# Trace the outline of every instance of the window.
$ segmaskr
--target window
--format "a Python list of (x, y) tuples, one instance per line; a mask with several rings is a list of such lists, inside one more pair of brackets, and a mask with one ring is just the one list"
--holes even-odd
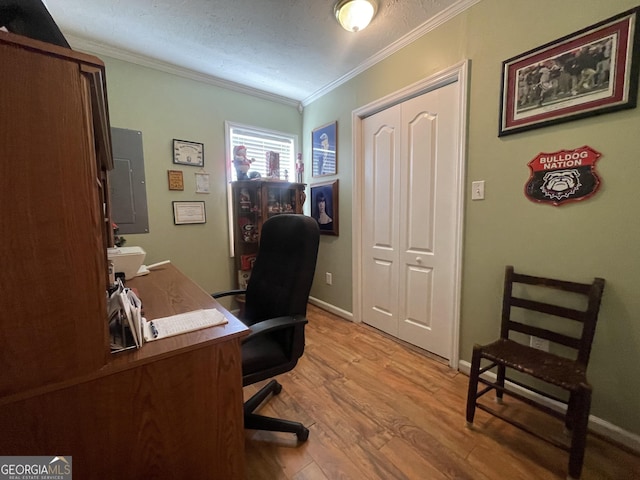
[(290, 134), (243, 125), (226, 122), (227, 158), (227, 177), (229, 181), (237, 181), (237, 173), (233, 163), (233, 151), (236, 146), (242, 145), (246, 147), (247, 157), (251, 162), (249, 172), (258, 172), (261, 177), (266, 177), (267, 173), (266, 153), (270, 150), (279, 154), (280, 170), (280, 176), (282, 180), (288, 179), (293, 182), (295, 178), (295, 166), (297, 143), (297, 136)]
[(249, 172), (258, 172), (262, 178), (267, 176), (266, 152), (271, 151), (279, 153), (280, 178), (284, 180), (288, 177), (288, 181), (295, 181), (295, 164), (298, 139), (296, 135), (244, 125), (229, 122), (225, 122), (226, 136), (226, 163), (228, 186), (228, 202), (227, 206), (228, 210), (229, 228), (230, 254), (234, 256), (233, 206), (230, 182), (237, 180), (237, 173), (233, 163), (233, 153), (234, 147), (241, 145), (245, 146), (247, 150), (247, 158), (252, 161)]

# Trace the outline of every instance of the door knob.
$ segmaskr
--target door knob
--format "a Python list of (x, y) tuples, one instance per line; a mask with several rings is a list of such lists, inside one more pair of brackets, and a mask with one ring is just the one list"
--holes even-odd
[(416, 262), (419, 264), (423, 263), (422, 262), (422, 257), (418, 256), (417, 258), (416, 256)]

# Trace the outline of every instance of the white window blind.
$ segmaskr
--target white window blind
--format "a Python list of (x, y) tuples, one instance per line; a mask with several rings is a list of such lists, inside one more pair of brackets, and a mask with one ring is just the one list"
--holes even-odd
[(279, 153), (280, 169), (280, 178), (285, 181), (285, 169), (289, 181), (295, 181), (295, 160), (296, 136), (288, 134), (251, 127), (229, 124), (228, 129), (228, 137), (230, 165), (231, 171), (229, 177), (233, 182), (238, 178), (233, 163), (233, 148), (239, 145), (245, 146), (247, 150), (247, 158), (252, 161), (249, 172), (259, 172), (262, 177), (267, 176), (266, 152), (271, 151)]

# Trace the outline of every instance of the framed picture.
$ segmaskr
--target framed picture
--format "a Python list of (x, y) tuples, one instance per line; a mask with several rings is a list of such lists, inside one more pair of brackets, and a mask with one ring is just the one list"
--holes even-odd
[(320, 228), (320, 233), (330, 235), (338, 235), (338, 214), (339, 210), (338, 195), (338, 180), (333, 181), (311, 186), (311, 216), (317, 221)]
[(182, 171), (174, 170), (168, 170), (168, 180), (169, 190), (175, 190), (182, 191), (184, 190), (183, 173)]
[(205, 205), (205, 201), (173, 201), (174, 225), (195, 224), (202, 224), (206, 223)]
[(202, 167), (204, 164), (204, 144), (200, 143), (176, 139), (173, 139), (173, 163), (176, 164), (196, 166)]
[(199, 172), (195, 173), (196, 183), (196, 193), (210, 194), (210, 175), (205, 172)]
[(327, 175), (335, 175), (337, 172), (337, 123), (335, 121), (321, 127), (317, 128), (312, 131), (312, 176), (317, 177)]
[(636, 107), (638, 84), (638, 13), (640, 6), (505, 61), (502, 66), (502, 94), (500, 114), (499, 136), (511, 134), (603, 113)]

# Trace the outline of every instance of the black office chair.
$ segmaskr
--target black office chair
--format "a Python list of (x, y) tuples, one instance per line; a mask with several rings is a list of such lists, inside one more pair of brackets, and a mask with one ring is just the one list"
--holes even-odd
[[(231, 295), (245, 294), (244, 311), (240, 320), (252, 329), (242, 345), (243, 386), (247, 386), (293, 369), (304, 352), (307, 302), (315, 271), (319, 240), (319, 230), (317, 222), (313, 218), (295, 214), (282, 214), (269, 218), (262, 226), (259, 249), (246, 290), (233, 290), (211, 294), (215, 298)], [(271, 393), (278, 395), (283, 387), (273, 379), (244, 404), (244, 426), (248, 429), (264, 430), (295, 433), (301, 443), (308, 439), (309, 431), (301, 423), (267, 417), (252, 413)]]

